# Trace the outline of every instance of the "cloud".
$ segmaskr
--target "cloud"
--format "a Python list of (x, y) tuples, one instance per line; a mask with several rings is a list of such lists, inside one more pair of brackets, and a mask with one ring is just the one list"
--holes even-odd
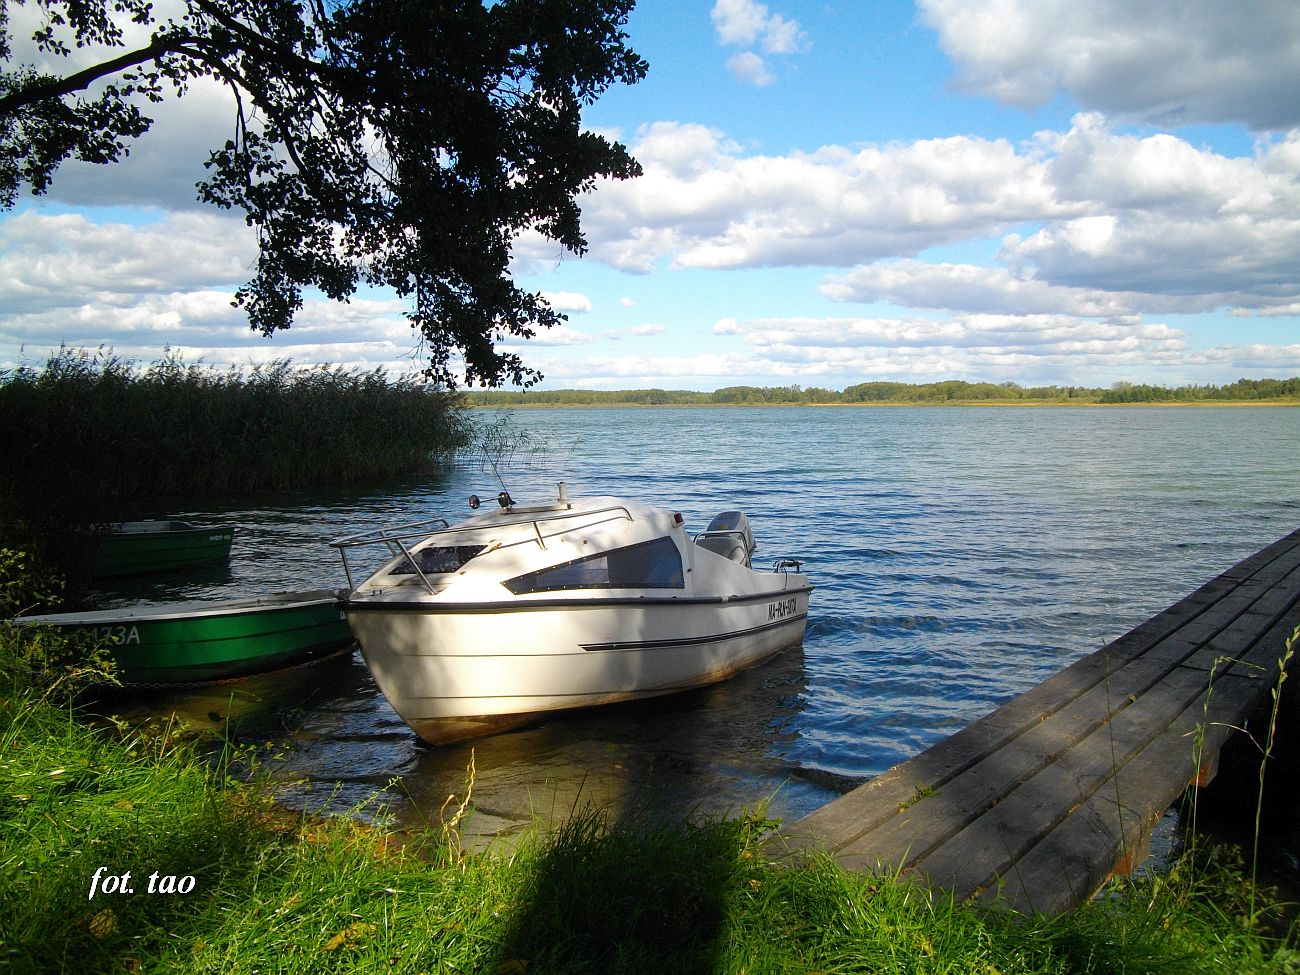
[(682, 388), (706, 388), (742, 375), (760, 375), (749, 370), (764, 368), (762, 364), (741, 353), (701, 353), (687, 356), (662, 356), (640, 355), (564, 358), (542, 356), (531, 359), (545, 374), (548, 386), (557, 387), (608, 388), (624, 388), (676, 386)]
[(807, 49), (808, 41), (798, 22), (770, 12), (767, 6), (754, 0), (716, 0), (710, 16), (720, 43), (748, 47), (760, 46), (765, 52), (772, 54), (786, 54), (797, 53)]
[(584, 202), (584, 219), (594, 257), (626, 270), (646, 273), (660, 258), (669, 257), (676, 266), (720, 269), (769, 266), (848, 265), (875, 258), (916, 254), (926, 248), (988, 234), (1024, 221), (1087, 214), (1085, 204), (1058, 201), (1046, 180), (1046, 168), (1033, 152), (1020, 154), (1010, 142), (964, 136), (858, 148), (827, 146), (811, 153), (795, 152), (783, 156), (745, 155), (721, 133), (698, 125), (662, 122), (639, 131), (631, 149), (644, 166), (642, 178), (624, 182), (603, 181)]
[(1235, 369), (1255, 371), (1274, 376), (1281, 374), (1295, 374), (1300, 371), (1300, 344), (1280, 345), (1253, 344), (1245, 346), (1228, 344), (1190, 355), (1189, 361), (1199, 364), (1228, 365)]
[(48, 214), (30, 209), (0, 222), (0, 307), (9, 315), (66, 307), (90, 301), (120, 306), (137, 298), (230, 285), (230, 293), (248, 277), (257, 252), (253, 234), (242, 221), (216, 214), (176, 213), (140, 226), (117, 222), (97, 223), (80, 214)]
[(739, 335), (750, 350), (751, 367), (775, 375), (824, 381), (828, 376), (849, 383), (884, 377), (906, 377), (916, 381), (962, 377), (1018, 381), (1079, 381), (1073, 377), (1126, 368), (1158, 369), (1182, 368), (1188, 361), (1184, 332), (1165, 324), (1134, 321), (1093, 322), (1064, 315), (969, 315), (937, 318), (777, 318), (742, 321), (721, 320), (714, 328), (716, 334)]
[(292, 328), (268, 339), (250, 330), (245, 313), (230, 304), (234, 291), (247, 279), (256, 250), (252, 232), (240, 221), (219, 214), (173, 213), (139, 226), (113, 221), (95, 222), (80, 214), (50, 214), (28, 209), (0, 223), (0, 363), (13, 364), (26, 356), (40, 356), (62, 344), (85, 347), (111, 346), (120, 354), (152, 361), (165, 346), (218, 366), (290, 356), (297, 361), (376, 365), (410, 357), (418, 342), (403, 314), (406, 305), (391, 297), (359, 295), (346, 305), (308, 297)]
[(1084, 205), (1088, 215), (1049, 222), (1029, 235), (1012, 234), (1003, 241), (999, 257), (1010, 266), (1061, 286), (1150, 295), (1151, 301), (1134, 307), (1156, 308), (1165, 300), (1185, 299), (1187, 310), (1207, 310), (1222, 306), (1263, 311), (1294, 305), (1300, 298), (1295, 269), (1300, 266), (1300, 132), (1261, 146), (1253, 159), (1229, 159), (1161, 134), (1144, 138), (1113, 133), (1095, 116), (1081, 116), (1070, 131), (1056, 141), (1047, 174), (1059, 199)]
[(545, 328), (537, 328), (533, 338), (524, 340), (514, 336), (506, 336), (498, 339), (495, 344), (501, 348), (510, 348), (515, 350), (543, 346), (570, 346), (587, 344), (596, 340), (592, 336), (563, 324)]
[(605, 387), (688, 385), (692, 388), (712, 388), (737, 382), (786, 382), (838, 386), (878, 379), (923, 382), (956, 378), (989, 381), (1102, 385), (1137, 374), (1152, 382), (1224, 382), (1224, 376), (1289, 374), (1300, 367), (1300, 345), (1221, 345), (1207, 349), (1193, 349), (1183, 331), (1163, 323), (1134, 320), (1096, 322), (1060, 315), (1008, 315), (990, 314), (924, 318), (820, 318), (800, 317), (718, 321), (714, 334), (740, 336), (743, 349), (687, 355), (633, 355), (612, 357), (542, 358), (537, 361), (551, 385)]
[(209, 174), (204, 165), (211, 153), (234, 134), (235, 107), (229, 92), (210, 79), (195, 79), (184, 98), (169, 97), (159, 104), (147, 106), (145, 112), (155, 122), (148, 132), (128, 145), (128, 156), (116, 163), (100, 165), (71, 160), (59, 167), (48, 194), (49, 199), (77, 206), (130, 206), (184, 210), (212, 211), (213, 206), (199, 202), (197, 184)]
[(607, 329), (601, 332), (602, 337), (614, 341), (620, 341), (628, 336), (643, 337), (664, 334), (667, 330), (665, 326), (658, 324), (644, 324), (632, 327)]
[[(838, 300), (918, 300), (914, 306), (974, 311), (998, 310), (998, 290), (1010, 310), (1093, 315), (1190, 312), (1225, 307), (1272, 313), (1300, 302), (1300, 131), (1261, 143), (1253, 158), (1228, 158), (1164, 133), (1145, 137), (1116, 133), (1097, 114), (1080, 114), (1067, 132), (1044, 132), (1018, 147), (1004, 140), (957, 137), (863, 147), (827, 146), (810, 153), (747, 155), (721, 132), (698, 125), (664, 122), (639, 130), (632, 147), (646, 170), (643, 178), (625, 183), (602, 183), (583, 203), (592, 257), (627, 271), (646, 273), (665, 262), (679, 268), (730, 269), (787, 266), (858, 267), (826, 282), (823, 291)], [(1001, 237), (997, 274), (946, 264), (925, 272), (914, 262), (929, 248)], [(944, 288), (928, 303), (912, 284), (925, 277)], [(887, 261), (894, 270), (860, 270)]]
[(1167, 355), (1184, 349), (1183, 333), (1167, 325), (1136, 322), (1094, 322), (1065, 316), (984, 314), (935, 319), (914, 317), (892, 319), (874, 318), (796, 318), (751, 320), (736, 326), (745, 343), (771, 357), (801, 361), (830, 354), (831, 350), (891, 349), (1000, 350), (1008, 354), (1045, 355), (1085, 353), (1108, 356), (1127, 355), (1141, 349), (1145, 355)]
[(737, 53), (729, 58), (726, 64), (728, 71), (740, 81), (759, 87), (764, 87), (775, 82), (776, 76), (770, 71), (762, 58), (757, 54), (751, 51)]
[[(151, 103), (141, 97), (136, 99), (145, 116), (153, 120), (153, 125), (142, 137), (127, 142), (127, 155), (120, 162), (100, 165), (70, 159), (60, 166), (47, 195), (49, 199), (73, 205), (159, 207), (173, 210), (202, 208), (195, 185), (208, 175), (203, 162), (234, 133), (235, 101), (227, 88), (210, 78), (192, 78), (185, 96), (177, 97), (168, 85), (162, 102)], [(30, 64), (47, 73), (61, 76), (120, 55), (123, 49), (70, 45), (68, 58), (54, 57), (37, 50), (30, 36), (45, 23), (46, 15), (41, 5), (6, 4), (14, 63)], [(117, 17), (127, 51), (145, 46), (150, 41), (149, 29)], [(154, 13), (162, 20), (182, 13), (181, 5), (173, 0), (154, 2)], [(94, 95), (106, 82), (100, 82), (89, 90)]]
[(88, 348), (110, 345), (117, 354), (144, 362), (156, 360), (165, 346), (189, 361), (220, 367), (235, 366), (288, 357), (299, 363), (329, 363), (370, 368), (381, 365), (407, 372), (423, 364), (414, 355), (418, 347), (417, 339), (393, 302), (356, 300), (345, 307), (318, 300), (307, 300), (293, 328), (268, 338), (250, 330), (242, 313), (229, 307), (229, 294), (212, 292), (142, 299), (121, 309), (88, 304), (47, 313), (16, 316), (0, 321), (0, 361), (12, 366), (21, 360), (38, 362), (60, 345)]
[(819, 288), (823, 294), (835, 301), (866, 303), (883, 302), (903, 307), (977, 313), (1002, 313), (1019, 315), (1052, 314), (1109, 318), (1130, 317), (1144, 313), (1185, 314), (1210, 311), (1232, 303), (1240, 294), (1171, 295), (1138, 291), (1106, 290), (1066, 286), (1037, 279), (1030, 269), (1016, 270), (967, 264), (931, 263), (909, 259), (863, 266), (842, 275), (828, 277)]
[(760, 48), (765, 54), (782, 56), (805, 52), (811, 47), (807, 37), (796, 21), (771, 12), (767, 6), (754, 0), (717, 0), (710, 14), (720, 44), (747, 48), (727, 59), (727, 69), (737, 80), (759, 87), (768, 86), (777, 80), (764, 57), (756, 52)]
[(586, 313), (592, 310), (591, 300), (585, 295), (577, 292), (545, 292), (541, 295), (554, 310), (564, 313)]
[(1071, 220), (1045, 228), (1025, 238), (1012, 234), (1005, 241), (999, 256), (1014, 266), (1032, 266), (1038, 276), (1065, 286), (1151, 295), (1150, 305), (1172, 298), (1185, 298), (1187, 310), (1208, 311), (1221, 306), (1261, 310), (1295, 304), (1300, 288), (1294, 269), (1300, 265), (1300, 225), (1294, 217), (1256, 221), (1245, 217), (1208, 221), (1136, 214), (1117, 220), (1104, 238), (1090, 236), (1094, 228)]
[(1019, 107), (1041, 106), (1063, 91), (1083, 106), (1115, 117), (1169, 126), (1190, 123), (1241, 122), (1257, 130), (1287, 129), (1300, 123), (1300, 6), (1292, 0), (1259, 0), (1245, 8), (1215, 0), (1188, 0), (1179, 4), (1133, 3), (1128, 0), (999, 0), (917, 0), (921, 16), (938, 34), (941, 46), (959, 67), (958, 83), (967, 90)]

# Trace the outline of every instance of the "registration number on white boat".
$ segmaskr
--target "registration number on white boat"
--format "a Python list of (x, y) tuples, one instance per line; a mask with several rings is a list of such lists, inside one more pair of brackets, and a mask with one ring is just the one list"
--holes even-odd
[(797, 611), (797, 600), (792, 597), (787, 599), (768, 603), (769, 621), (776, 620), (795, 615)]

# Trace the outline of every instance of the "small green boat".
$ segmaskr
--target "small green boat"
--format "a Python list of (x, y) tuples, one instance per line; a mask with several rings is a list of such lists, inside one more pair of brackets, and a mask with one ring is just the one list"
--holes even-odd
[(206, 527), (175, 520), (152, 520), (115, 523), (103, 532), (94, 532), (86, 536), (89, 547), (84, 569), (90, 577), (106, 578), (162, 572), (206, 564), (226, 562), (229, 558), (235, 529), (231, 527)]
[(148, 605), (126, 609), (20, 617), (14, 623), (50, 625), (73, 631), (89, 631), (108, 642), (123, 685), (184, 684), (237, 678), (294, 665), (331, 654), (351, 645), (354, 639), (332, 591), (318, 590), (255, 598)]

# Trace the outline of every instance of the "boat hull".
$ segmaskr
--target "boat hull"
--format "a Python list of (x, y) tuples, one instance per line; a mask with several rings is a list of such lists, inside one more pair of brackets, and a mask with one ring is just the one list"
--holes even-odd
[(18, 622), (55, 626), (70, 633), (85, 632), (106, 642), (123, 685), (170, 685), (233, 679), (307, 662), (351, 646), (355, 642), (333, 594), (320, 591), (269, 598), (145, 607), (130, 610), (64, 614), (24, 618)]
[(196, 566), (225, 562), (229, 559), (235, 529), (231, 527), (202, 527), (183, 522), (127, 522), (110, 532), (91, 536), (94, 544), (85, 564), (87, 574), (95, 578), (111, 578), (164, 572)]
[(552, 712), (665, 695), (722, 681), (803, 640), (810, 589), (803, 588), (730, 599), (650, 598), (567, 599), (507, 605), (435, 605), (429, 602), (399, 605), (360, 601), (345, 603), (345, 614), (379, 687), (402, 718), (429, 744), (446, 744), (524, 724)]

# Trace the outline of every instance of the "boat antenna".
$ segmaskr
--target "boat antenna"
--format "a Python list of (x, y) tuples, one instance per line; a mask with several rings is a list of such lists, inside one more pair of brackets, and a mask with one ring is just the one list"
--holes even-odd
[[(498, 498), (503, 507), (511, 503), (509, 492), (501, 471), (502, 463), (508, 455), (513, 456), (520, 443), (527, 440), (527, 435), (512, 424), (508, 413), (481, 430), (479, 445), (481, 457), (490, 467), (501, 488)], [(502, 502), (502, 498), (508, 499)]]
[(498, 458), (493, 456), (489, 456), (488, 460), (491, 465), (493, 472), (503, 491), (508, 491), (507, 487), (501, 474), (498, 463)]

